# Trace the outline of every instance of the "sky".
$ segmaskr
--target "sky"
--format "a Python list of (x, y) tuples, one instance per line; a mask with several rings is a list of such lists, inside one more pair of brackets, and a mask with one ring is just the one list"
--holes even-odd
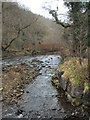
[[(48, 10), (45, 10), (43, 7), (56, 10), (57, 6), (58, 6), (59, 15), (60, 14), (65, 14), (66, 14), (68, 10), (64, 5), (63, 2), (64, 4), (63, 0), (15, 0), (20, 3), (19, 4), (23, 6), (28, 10), (32, 11), (33, 13), (41, 15), (45, 17), (46, 18), (52, 19), (52, 15), (49, 14)], [(60, 17), (63, 21), (65, 17), (66, 16), (60, 15), (60, 16)]]

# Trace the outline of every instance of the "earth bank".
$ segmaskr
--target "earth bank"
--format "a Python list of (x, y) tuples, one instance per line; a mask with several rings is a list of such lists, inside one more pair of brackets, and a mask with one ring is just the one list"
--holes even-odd
[(66, 61), (58, 67), (56, 73), (52, 77), (52, 81), (53, 85), (55, 85), (58, 89), (62, 89), (64, 92), (66, 96), (67, 101), (71, 103), (73, 106), (77, 106), (81, 112), (80, 114), (85, 114), (83, 115), (89, 116), (90, 110), (89, 105), (90, 107), (90, 89), (88, 75), (88, 64), (87, 59), (83, 59), (82, 66), (80, 66), (79, 61), (79, 59), (77, 58), (72, 58), (67, 61)]

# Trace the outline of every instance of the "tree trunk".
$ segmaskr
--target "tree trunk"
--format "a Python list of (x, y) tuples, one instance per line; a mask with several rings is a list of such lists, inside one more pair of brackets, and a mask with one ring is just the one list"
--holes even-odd
[(32, 24), (33, 24), (38, 20), (38, 16), (32, 23), (21, 28), (22, 29), (18, 28), (18, 29), (16, 37), (12, 39), (9, 43), (5, 48), (3, 46), (3, 50), (6, 51), (17, 38), (18, 38), (21, 31), (29, 27), (30, 28)]
[(89, 81), (90, 79), (90, 3), (89, 1), (88, 10), (88, 67), (89, 77)]
[(79, 56), (79, 60), (81, 66), (82, 64), (82, 51), (81, 40), (80, 41), (80, 49), (79, 49), (80, 51)]

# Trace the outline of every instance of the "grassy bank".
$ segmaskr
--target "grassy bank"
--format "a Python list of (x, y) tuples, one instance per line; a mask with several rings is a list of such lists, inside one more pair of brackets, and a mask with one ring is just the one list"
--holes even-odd
[(77, 57), (73, 58), (68, 59), (70, 58), (68, 58), (64, 63), (59, 66), (58, 65), (58, 69), (65, 71), (64, 72), (63, 77), (67, 79), (69, 78), (71, 83), (77, 85), (84, 85), (84, 82), (86, 86), (87, 84), (89, 88), (89, 84), (88, 80), (89, 82), (88, 77), (88, 60), (86, 59), (82, 59), (82, 67), (79, 62), (79, 58), (75, 58)]
[[(68, 101), (71, 102), (72, 105), (77, 106), (78, 106), (83, 103), (86, 102), (87, 106), (88, 104), (87, 100), (88, 101), (89, 101), (88, 96), (90, 92), (89, 89), (90, 91), (90, 85), (88, 75), (88, 63), (87, 59), (82, 59), (82, 67), (79, 62), (79, 58), (75, 57), (73, 58), (67, 58), (62, 64), (58, 66), (57, 70), (54, 76), (52, 76), (52, 82), (58, 89), (61, 88), (63, 89)], [(63, 71), (64, 71), (64, 73), (61, 77), (60, 75), (60, 72)]]

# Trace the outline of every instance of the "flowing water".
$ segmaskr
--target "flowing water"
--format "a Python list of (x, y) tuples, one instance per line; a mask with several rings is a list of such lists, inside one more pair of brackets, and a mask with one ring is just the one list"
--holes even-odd
[[(73, 107), (68, 103), (66, 103), (66, 101), (64, 97), (63, 92), (59, 91), (53, 86), (51, 82), (51, 78), (54, 73), (54, 72), (57, 67), (61, 62), (61, 57), (57, 55), (47, 55), (43, 56), (31, 57), (26, 56), (22, 57), (18, 57), (11, 59), (3, 60), (2, 62), (3, 66), (6, 66), (12, 64), (14, 65), (19, 64), (23, 62), (27, 63), (30, 66), (36, 69), (36, 70), (40, 70), (39, 74), (28, 86), (27, 84), (24, 90), (24, 93), (21, 100), (18, 101), (18, 105), (8, 106), (7, 105), (4, 109), (3, 107), (3, 117), (12, 118), (48, 118), (64, 118), (68, 113), (68, 115), (72, 113)], [(16, 114), (18, 110), (19, 110), (19, 114)]]

